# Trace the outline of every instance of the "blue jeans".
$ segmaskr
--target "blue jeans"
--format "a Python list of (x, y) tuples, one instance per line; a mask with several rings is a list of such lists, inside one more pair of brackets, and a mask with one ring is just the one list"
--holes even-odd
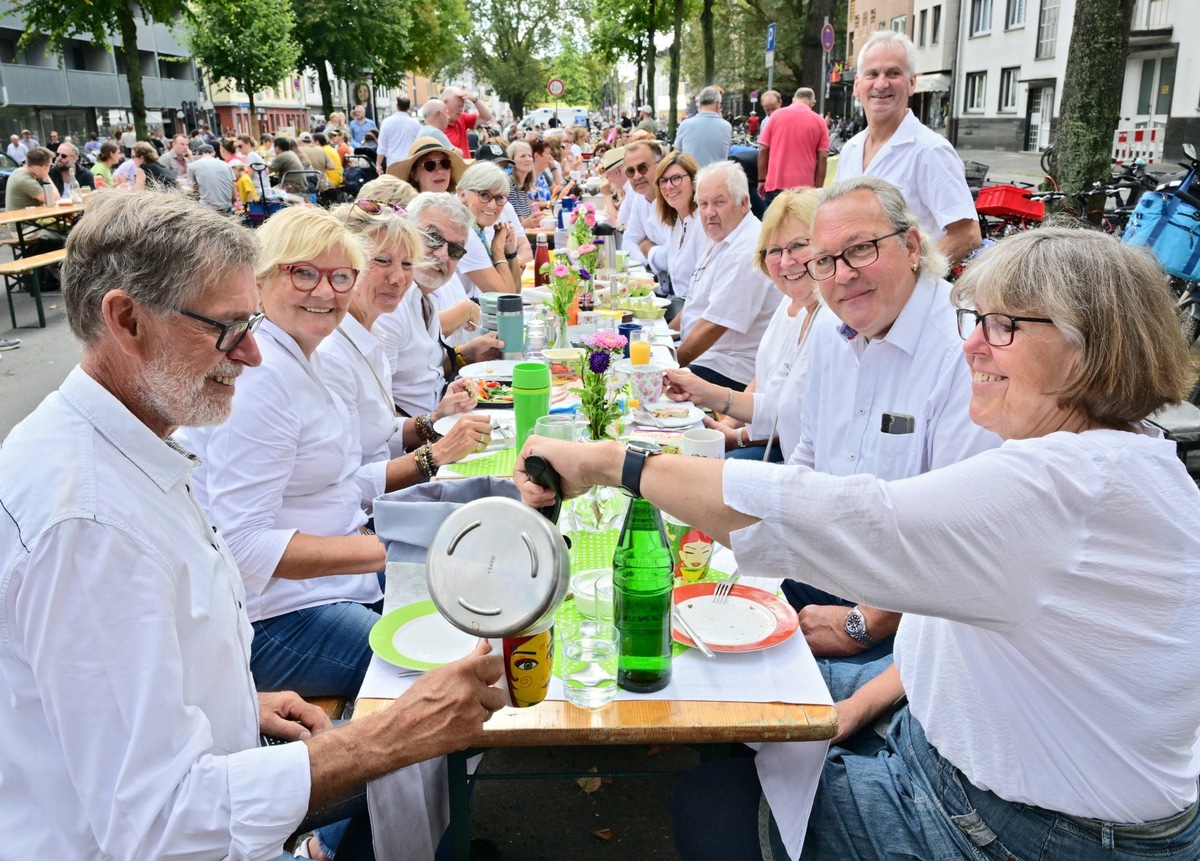
[[(757, 461), (763, 461), (766, 450), (765, 444), (747, 446), (743, 448), (736, 448), (728, 450), (725, 455), (726, 459), (743, 459)], [(783, 463), (783, 456), (778, 441), (772, 443), (771, 455), (767, 462), (778, 463)]]
[[(893, 720), (884, 749), (876, 756), (855, 755), (839, 747), (830, 750), (816, 796), (802, 857), (806, 861), (832, 861), (910, 857), (936, 861), (1001, 861), (1047, 859), (1058, 861), (1194, 861), (1200, 857), (1200, 816), (1196, 816), (1196, 805), (1171, 818), (1132, 827), (1076, 818), (1032, 806), (1004, 801), (990, 792), (976, 788), (929, 744), (919, 723), (905, 707)], [(773, 821), (770, 844), (776, 861), (787, 859)]]
[(261, 691), (293, 690), (301, 696), (356, 696), (370, 661), (369, 632), (381, 616), (368, 607), (352, 602), (339, 602), (303, 609), (254, 623), (254, 635), (251, 654), (251, 667), (257, 688)]

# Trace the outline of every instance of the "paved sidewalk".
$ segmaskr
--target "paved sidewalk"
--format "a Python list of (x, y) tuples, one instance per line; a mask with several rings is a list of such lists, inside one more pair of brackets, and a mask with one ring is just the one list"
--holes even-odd
[(960, 147), (956, 151), (964, 161), (974, 161), (989, 165), (989, 171), (985, 182), (1039, 185), (1043, 180), (1044, 176), (1040, 166), (1040, 153), (1021, 153), (990, 149), (975, 149)]

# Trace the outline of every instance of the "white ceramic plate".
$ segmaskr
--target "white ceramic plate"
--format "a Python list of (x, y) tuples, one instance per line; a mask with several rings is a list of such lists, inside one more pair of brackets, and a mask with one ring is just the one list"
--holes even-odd
[(458, 630), (442, 617), (432, 601), (424, 601), (398, 608), (381, 618), (372, 629), (369, 639), (372, 650), (383, 659), (398, 666), (416, 670), (432, 669), (466, 656), (475, 648), (479, 638)]
[(658, 423), (638, 418), (636, 414), (631, 414), (632, 421), (640, 427), (677, 429), (688, 428), (701, 422), (704, 416), (703, 411), (692, 405), (684, 403), (677, 403), (667, 400), (647, 408), (652, 413), (660, 409), (684, 408), (688, 410), (687, 415), (682, 417), (658, 417)]
[(490, 380), (511, 381), (516, 361), (506, 360), (497, 360), (470, 364), (460, 369), (459, 375), (478, 380)]
[[(502, 415), (484, 412), (476, 412), (475, 414), (490, 418), (494, 429), (502, 427), (511, 432), (503, 435), (494, 431), (491, 442), (485, 451), (496, 451), (513, 446), (515, 442), (515, 430), (511, 419), (513, 413), (506, 413)], [(434, 430), (443, 436), (449, 433), (465, 413), (456, 415), (446, 416), (436, 421), (433, 426)]]
[[(772, 647), (790, 638), (798, 628), (798, 618), (795, 610), (783, 600), (761, 589), (737, 584), (725, 603), (715, 603), (712, 593), (716, 583), (702, 582), (678, 587), (673, 594), (676, 611), (681, 614), (701, 638), (715, 651), (734, 652), (755, 651)], [(686, 645), (694, 645), (688, 636), (675, 628), (673, 637)]]

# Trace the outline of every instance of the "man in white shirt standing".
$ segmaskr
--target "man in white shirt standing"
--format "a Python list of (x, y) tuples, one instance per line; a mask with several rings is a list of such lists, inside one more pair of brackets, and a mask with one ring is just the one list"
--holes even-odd
[[(499, 658), (478, 653), (423, 677), (386, 712), (334, 730), (322, 711), (289, 692), (256, 694), (249, 666), (251, 629), (243, 608), (245, 593), (235, 560), (192, 493), (195, 458), (167, 437), (179, 426), (217, 424), (228, 416), (238, 375), (261, 360), (252, 330), (261, 318), (253, 265), (258, 249), (254, 235), (200, 204), (171, 195), (145, 191), (95, 197), (70, 237), (62, 277), (69, 325), (83, 345), (83, 358), (61, 387), (10, 433), (0, 452), (0, 680), (0, 819), (7, 857), (40, 858), (276, 857), (307, 815), (322, 811), (386, 772), (469, 745), (506, 696), (490, 686), (502, 672)], [(260, 733), (297, 743), (260, 747)]]
[(408, 97), (401, 96), (397, 98), (397, 111), (383, 121), (380, 127), (376, 163), (376, 170), (382, 175), (386, 165), (404, 160), (408, 156), (409, 148), (419, 135), (421, 124), (409, 114), (411, 103)]
[(731, 392), (744, 390), (755, 374), (755, 358), (759, 345), (778, 304), (778, 296), (769, 280), (752, 266), (761, 224), (750, 212), (749, 185), (740, 165), (722, 160), (702, 169), (696, 176), (697, 211), (709, 243), (700, 254), (682, 313), (670, 324), (680, 331), (682, 338), (677, 351), (678, 363), (709, 382), (729, 387)]
[(916, 53), (912, 41), (902, 31), (876, 30), (859, 51), (854, 91), (863, 106), (868, 126), (844, 145), (838, 160), (837, 181), (863, 175), (881, 176), (897, 187), (951, 264), (963, 259), (982, 243), (978, 219), (960, 158), (947, 140), (924, 126), (907, 106), (916, 86)]
[(10, 136), (10, 143), (7, 148), (7, 155), (16, 163), (18, 167), (24, 164), (27, 153), (26, 147), (22, 144), (19, 136), (14, 134)]

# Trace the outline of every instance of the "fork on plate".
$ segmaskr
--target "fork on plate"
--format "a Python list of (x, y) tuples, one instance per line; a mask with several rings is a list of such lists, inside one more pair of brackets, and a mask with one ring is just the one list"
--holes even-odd
[(736, 570), (730, 577), (717, 583), (713, 592), (713, 602), (717, 604), (726, 604), (730, 595), (739, 578), (739, 574)]

